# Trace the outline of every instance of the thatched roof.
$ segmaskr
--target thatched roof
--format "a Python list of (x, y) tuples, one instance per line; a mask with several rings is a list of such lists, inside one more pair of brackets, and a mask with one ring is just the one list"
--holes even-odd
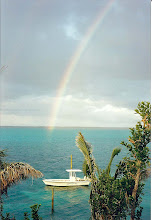
[(7, 192), (7, 188), (12, 185), (16, 183), (20, 180), (30, 178), (28, 177), (39, 178), (43, 176), (43, 174), (41, 172), (35, 169), (31, 166), (28, 164), (20, 162), (16, 162), (18, 163), (13, 163), (9, 164), (6, 168), (1, 171), (0, 172), (0, 191), (2, 195), (5, 192)]

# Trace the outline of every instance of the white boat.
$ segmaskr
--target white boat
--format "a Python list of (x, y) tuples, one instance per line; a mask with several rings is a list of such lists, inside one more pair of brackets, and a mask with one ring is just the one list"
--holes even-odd
[(43, 182), (48, 186), (61, 186), (59, 187), (68, 186), (88, 186), (90, 182), (89, 179), (88, 179), (85, 177), (82, 179), (78, 177), (76, 177), (76, 172), (82, 172), (81, 170), (77, 169), (68, 169), (65, 171), (69, 172), (69, 179), (44, 179)]

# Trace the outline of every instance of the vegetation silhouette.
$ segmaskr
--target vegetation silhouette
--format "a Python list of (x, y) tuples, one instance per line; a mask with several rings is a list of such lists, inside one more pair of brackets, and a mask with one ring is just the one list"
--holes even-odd
[(150, 168), (149, 147), (147, 146), (151, 141), (151, 106), (149, 102), (139, 102), (136, 110), (135, 108), (135, 113), (140, 115), (141, 119), (134, 128), (130, 128), (130, 132), (131, 134), (128, 139), (129, 143), (121, 142), (121, 145), (126, 147), (128, 151), (128, 155), (121, 160), (117, 166), (114, 176), (111, 176), (110, 171), (112, 162), (114, 158), (121, 150), (120, 148), (115, 148), (112, 153), (111, 158), (107, 166), (106, 170), (99, 169), (96, 163), (92, 153), (92, 148), (91, 144), (86, 141), (84, 137), (80, 131), (76, 139), (76, 144), (84, 156), (84, 161), (83, 168), (84, 174), (90, 178), (91, 182), (91, 189), (90, 196), (91, 216), (92, 220), (95, 219), (105, 220), (108, 219), (126, 219), (129, 214), (131, 220), (137, 219), (141, 219), (142, 209), (144, 209), (140, 206), (142, 199), (144, 184), (144, 180), (149, 177), (150, 173)]
[[(43, 174), (39, 171), (35, 169), (31, 166), (29, 164), (20, 162), (12, 163), (7, 163), (5, 160), (6, 154), (6, 150), (1, 150), (0, 153), (0, 201), (1, 205), (0, 210), (0, 216), (2, 220), (15, 220), (15, 217), (10, 217), (10, 213), (6, 213), (6, 216), (3, 215), (3, 209), (2, 194), (7, 194), (7, 192), (8, 188), (22, 180), (24, 180), (30, 177), (35, 178), (39, 178), (43, 176)], [(29, 208), (31, 208), (32, 219), (37, 220), (39, 220), (43, 218), (39, 217), (38, 212), (40, 205), (36, 204), (35, 204)], [(28, 218), (29, 214), (28, 213), (24, 213), (24, 219), (26, 220), (30, 219)]]

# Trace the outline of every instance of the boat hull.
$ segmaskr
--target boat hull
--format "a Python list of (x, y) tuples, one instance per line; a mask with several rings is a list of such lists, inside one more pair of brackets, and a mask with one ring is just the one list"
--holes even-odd
[(51, 186), (61, 186), (59, 187), (68, 186), (88, 186), (90, 182), (87, 180), (82, 180), (84, 179), (72, 181), (69, 179), (45, 179), (42, 181), (46, 184), (44, 185)]

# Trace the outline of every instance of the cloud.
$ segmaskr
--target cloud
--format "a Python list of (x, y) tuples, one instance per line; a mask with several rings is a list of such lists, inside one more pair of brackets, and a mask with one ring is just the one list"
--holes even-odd
[(68, 24), (63, 27), (64, 30), (67, 37), (72, 39), (75, 40), (80, 40), (80, 34), (77, 29), (75, 25), (71, 23), (72, 24)]
[[(56, 101), (55, 96), (57, 93), (65, 72), (81, 40), (101, 10), (107, 5), (107, 0), (93, 2), (92, 0), (77, 1), (71, 0), (67, 0), (67, 4), (61, 4), (60, 0), (52, 1), (46, 1), (36, 2), (35, 0), (30, 2), (26, 1), (22, 4), (19, 0), (15, 0), (8, 4), (6, 0), (2, 2), (2, 41), (1, 58), (2, 64), (8, 65), (7, 70), (2, 73), (1, 84), (1, 99), (3, 103), (3, 124), (12, 125), (18, 124), (47, 125), (49, 120), (51, 109)], [(117, 0), (104, 17), (101, 23), (92, 35), (84, 51), (79, 58), (77, 64), (74, 68), (62, 98), (64, 103), (58, 116), (57, 121), (57, 125), (75, 125), (79, 124), (98, 126), (107, 124), (103, 116), (103, 111), (108, 121), (107, 126), (114, 124), (114, 118), (116, 119), (115, 123), (121, 124), (118, 112), (119, 111), (122, 118), (122, 126), (127, 125), (129, 120), (133, 120), (131, 111), (135, 108), (139, 101), (145, 100), (150, 101), (150, 3), (147, 1), (126, 1)], [(83, 121), (79, 119), (83, 117)]]
[(2, 104), (1, 117), (1, 125), (12, 125), (25, 126), (29, 125), (34, 126), (51, 126), (49, 122), (51, 118), (51, 110), (54, 102), (59, 101), (61, 104), (59, 113), (56, 116), (56, 126), (68, 126), (72, 127), (74, 126), (83, 127), (87, 126), (92, 127), (128, 127), (132, 126), (136, 123), (139, 118), (135, 115), (133, 110), (119, 106), (110, 105), (106, 100), (94, 100), (87, 98), (83, 98), (73, 97), (72, 95), (68, 95), (63, 97), (58, 98), (58, 100), (54, 97), (52, 98), (48, 96), (35, 97), (29, 96), (19, 99), (15, 101), (7, 101)]
[(71, 13), (71, 14), (67, 16), (66, 20), (62, 27), (65, 34), (67, 38), (78, 41), (81, 40), (82, 37), (88, 24), (87, 21), (86, 17), (81, 15), (78, 16), (78, 15)]
[(97, 100), (85, 99), (73, 97), (70, 97), (72, 98), (66, 101), (64, 99), (64, 105), (61, 106), (59, 116), (58, 114), (57, 121), (57, 125), (62, 124), (64, 118), (64, 124), (66, 120), (66, 126), (73, 126), (104, 127), (128, 127), (133, 126), (139, 119), (140, 118), (135, 115), (133, 110), (119, 106), (109, 105), (106, 100)]
[(48, 36), (49, 37), (47, 33), (45, 32), (42, 32), (38, 33), (38, 39), (39, 39), (43, 41), (48, 40)]

